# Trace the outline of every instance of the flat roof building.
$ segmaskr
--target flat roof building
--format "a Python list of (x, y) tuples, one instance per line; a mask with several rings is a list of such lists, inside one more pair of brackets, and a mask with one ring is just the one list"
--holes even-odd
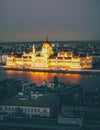
[(19, 98), (17, 97), (5, 100), (4, 101), (0, 103), (0, 112), (3, 113), (5, 112), (6, 113), (10, 115), (10, 117), (15, 116), (13, 117), (18, 117), (16, 116), (20, 117), (20, 116), (24, 118), (31, 118), (35, 116), (46, 117), (51, 117), (56, 116), (57, 112), (59, 111), (59, 107), (60, 101), (59, 97), (54, 94), (49, 93), (47, 94), (46, 94), (42, 96), (40, 96), (34, 100), (33, 99), (25, 98)]

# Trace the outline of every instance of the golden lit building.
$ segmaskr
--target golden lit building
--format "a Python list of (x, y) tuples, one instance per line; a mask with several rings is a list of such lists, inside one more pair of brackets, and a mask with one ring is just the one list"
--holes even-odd
[(52, 46), (50, 42), (49, 43), (47, 38), (45, 42), (44, 42), (40, 53), (38, 54), (35, 49), (35, 47), (33, 44), (32, 52), (28, 53), (26, 53), (24, 52), (21, 57), (16, 56), (12, 54), (13, 55), (8, 55), (7, 58), (6, 65), (10, 67), (12, 67), (27, 68), (36, 69), (34, 68), (39, 69), (45, 68), (50, 69), (60, 69), (58, 70), (67, 69), (65, 70), (70, 69), (77, 69), (88, 68), (92, 68), (92, 56), (88, 56), (82, 57), (78, 56), (74, 56), (72, 52), (68, 52), (62, 51), (58, 52), (57, 56), (55, 56), (53, 51)]

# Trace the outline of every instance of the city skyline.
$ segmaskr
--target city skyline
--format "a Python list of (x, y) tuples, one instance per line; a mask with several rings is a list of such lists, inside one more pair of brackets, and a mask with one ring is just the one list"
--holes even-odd
[(27, 41), (42, 40), (46, 39), (44, 38), (46, 34), (47, 33), (49, 37), (49, 40), (100, 40), (99, 33), (100, 35), (100, 27), (99, 23), (100, 23), (99, 11), (100, 5), (100, 1), (98, 0), (89, 0), (85, 1), (79, 0), (74, 1), (72, 0), (40, 0), (42, 1), (36, 0), (16, 0), (12, 0), (6, 1), (8, 0), (2, 0), (0, 6), (0, 20), (1, 18), (0, 27), (0, 41)]

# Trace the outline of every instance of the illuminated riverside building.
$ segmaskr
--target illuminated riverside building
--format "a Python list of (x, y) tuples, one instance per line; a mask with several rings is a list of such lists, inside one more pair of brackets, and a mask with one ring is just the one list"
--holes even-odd
[(40, 53), (37, 52), (35, 48), (35, 45), (33, 45), (32, 51), (28, 53), (26, 53), (24, 52), (21, 57), (15, 56), (14, 54), (8, 55), (7, 54), (7, 58), (6, 65), (10, 67), (28, 68), (35, 69), (35, 68), (38, 69), (53, 69), (60, 70), (77, 69), (88, 68), (92, 68), (92, 56), (90, 56), (88, 55), (83, 57), (79, 56), (74, 56), (73, 52), (67, 52), (63, 51), (57, 52), (59, 53), (55, 56), (54, 52), (52, 48), (52, 46), (50, 42), (49, 43), (47, 38), (45, 42), (44, 42), (41, 50)]

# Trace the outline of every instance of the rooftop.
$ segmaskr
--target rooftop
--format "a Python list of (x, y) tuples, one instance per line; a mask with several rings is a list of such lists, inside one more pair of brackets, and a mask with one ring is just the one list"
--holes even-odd
[(23, 100), (19, 100), (19, 99), (15, 97), (16, 98), (12, 98), (2, 101), (4, 102), (0, 102), (0, 105), (17, 106), (25, 106), (40, 107), (49, 107), (56, 101), (54, 100), (58, 97), (54, 94), (49, 94), (51, 93), (47, 94), (38, 98), (35, 100), (29, 99)]

